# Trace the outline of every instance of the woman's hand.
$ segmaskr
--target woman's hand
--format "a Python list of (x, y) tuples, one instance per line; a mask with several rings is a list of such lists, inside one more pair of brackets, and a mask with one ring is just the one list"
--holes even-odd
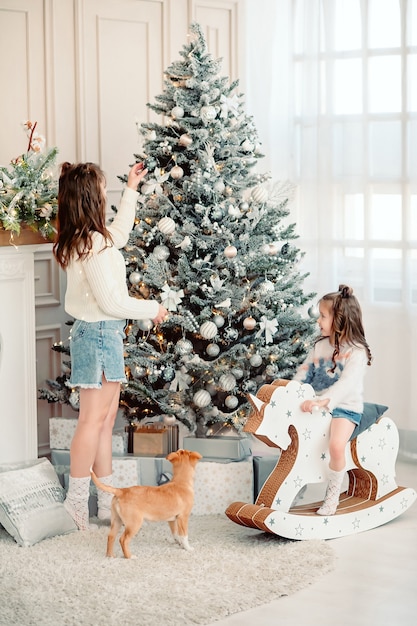
[(132, 167), (128, 175), (127, 186), (136, 191), (139, 185), (142, 180), (146, 175), (148, 171), (145, 167), (143, 163), (135, 163)]
[(167, 310), (163, 305), (159, 304), (159, 310), (157, 316), (152, 320), (155, 325), (156, 325), (162, 322), (166, 319), (168, 315), (168, 311)]
[(315, 400), (305, 400), (301, 405), (301, 410), (304, 412), (308, 412), (312, 413), (314, 409), (315, 410), (319, 410), (320, 408), (327, 407), (327, 406), (329, 402), (329, 398), (323, 398), (325, 399)]

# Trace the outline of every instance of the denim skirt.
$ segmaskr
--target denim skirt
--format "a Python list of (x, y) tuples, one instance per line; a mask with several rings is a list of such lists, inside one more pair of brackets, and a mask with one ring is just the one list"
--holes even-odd
[(70, 337), (71, 375), (67, 385), (72, 387), (91, 388), (101, 388), (103, 373), (108, 382), (126, 382), (124, 359), (124, 346), (123, 341), (125, 337), (124, 329), (126, 324), (126, 320), (105, 320), (97, 322), (88, 322), (76, 320), (71, 328)]

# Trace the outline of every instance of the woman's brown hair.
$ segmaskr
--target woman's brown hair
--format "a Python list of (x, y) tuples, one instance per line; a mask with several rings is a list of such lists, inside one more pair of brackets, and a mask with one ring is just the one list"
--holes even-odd
[(335, 359), (339, 353), (341, 344), (364, 346), (368, 359), (367, 365), (371, 365), (372, 355), (368, 344), (366, 340), (363, 325), (361, 307), (351, 287), (341, 284), (337, 292), (332, 292), (323, 296), (320, 301), (329, 303), (333, 318), (330, 340), (334, 347), (334, 351), (332, 359), (334, 365), (331, 371), (336, 367)]
[(94, 231), (101, 233), (111, 246), (111, 236), (105, 225), (105, 218), (106, 200), (104, 192), (105, 177), (103, 172), (98, 165), (91, 163), (72, 164), (66, 161), (61, 167), (58, 192), (58, 214), (57, 219), (58, 233), (53, 249), (54, 255), (62, 268), (66, 269), (73, 255), (80, 257), (86, 257), (91, 249), (92, 245), (92, 235)]

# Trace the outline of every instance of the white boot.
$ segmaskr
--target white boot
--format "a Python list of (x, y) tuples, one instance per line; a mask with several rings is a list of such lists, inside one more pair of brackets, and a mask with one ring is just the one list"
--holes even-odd
[(322, 506), (317, 511), (317, 515), (328, 516), (333, 515), (336, 511), (339, 501), (340, 492), (345, 472), (345, 469), (338, 471), (330, 469), (329, 472), (329, 480), (324, 500)]
[(69, 476), (69, 486), (64, 505), (65, 508), (76, 524), (79, 530), (89, 530), (89, 508), (88, 504), (89, 500), (90, 476), (87, 477), (77, 478)]
[[(113, 498), (113, 494), (105, 492), (98, 488), (97, 489), (97, 495), (98, 511), (97, 515), (98, 519), (103, 520), (111, 520), (111, 503)], [(109, 486), (113, 486), (113, 475), (111, 475), (99, 478), (100, 482)]]

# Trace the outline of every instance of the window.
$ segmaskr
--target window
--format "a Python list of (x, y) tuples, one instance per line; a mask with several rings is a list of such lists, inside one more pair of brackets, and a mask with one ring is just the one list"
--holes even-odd
[[(361, 298), (366, 298), (368, 304), (417, 305), (417, 0), (297, 0), (293, 5), (294, 44), (294, 107), (295, 131), (294, 158), (295, 178), (301, 187), (300, 206), (311, 207), (308, 182), (309, 178), (319, 181), (317, 203), (326, 203), (329, 220), (320, 222), (314, 235), (326, 248), (327, 257), (332, 252), (332, 282), (348, 282), (362, 286)], [(312, 232), (312, 218), (304, 215), (300, 208), (300, 224), (306, 239)]]

